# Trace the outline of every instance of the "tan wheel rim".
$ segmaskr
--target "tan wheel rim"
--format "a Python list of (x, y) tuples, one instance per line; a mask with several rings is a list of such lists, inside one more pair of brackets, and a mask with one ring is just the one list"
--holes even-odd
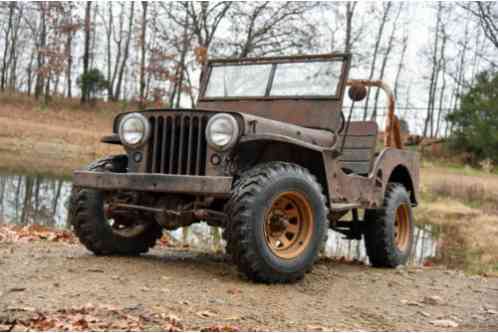
[(271, 251), (278, 257), (286, 259), (292, 259), (298, 257), (307, 247), (310, 241), (313, 230), (313, 226), (314, 222), (312, 209), (308, 201), (302, 194), (295, 192), (285, 192), (280, 194), (273, 200), (265, 218), (265, 225), (264, 229), (266, 242)]
[(399, 251), (406, 251), (410, 242), (410, 223), (409, 208), (407, 204), (403, 204), (398, 207), (396, 211), (396, 215), (394, 227), (394, 232), (395, 244)]

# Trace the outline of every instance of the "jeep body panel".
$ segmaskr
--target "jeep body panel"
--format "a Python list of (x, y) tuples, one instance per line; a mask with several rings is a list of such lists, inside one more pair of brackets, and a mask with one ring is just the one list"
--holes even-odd
[[(340, 128), (342, 120), (342, 102), (350, 65), (351, 54), (337, 53), (319, 55), (253, 58), (213, 59), (208, 61), (203, 68), (201, 79), (200, 93), (197, 108), (214, 109), (227, 112), (236, 111), (261, 117), (310, 128), (318, 128), (336, 131)], [(337, 78), (337, 86), (327, 95), (295, 95), (273, 96), (270, 92), (275, 76), (276, 66), (297, 63), (317, 63), (320, 62), (337, 62), (341, 64)], [(211, 73), (216, 66), (245, 66), (248, 65), (267, 65), (272, 66), (265, 93), (258, 96), (243, 96), (213, 97), (206, 94)]]
[[(419, 180), (418, 161), (415, 153), (400, 149), (388, 148), (369, 158), (369, 165), (364, 166), (364, 172), (347, 172), (340, 158), (358, 154), (367, 149), (347, 151), (342, 149), (344, 121), (342, 106), (345, 87), (355, 82), (384, 89), (389, 95), (389, 112), (394, 113), (394, 100), (389, 88), (382, 81), (347, 81), (350, 62), (350, 54), (331, 53), (325, 55), (211, 60), (205, 64), (201, 77), (200, 95), (196, 109), (155, 109), (140, 111), (153, 125), (151, 138), (145, 145), (135, 148), (124, 145), (129, 160), (127, 174), (103, 176), (82, 171), (75, 172), (75, 185), (106, 189), (121, 189), (224, 197), (229, 194), (232, 181), (244, 169), (258, 163), (277, 160), (300, 164), (313, 171), (324, 189), (330, 206), (351, 203), (363, 208), (381, 207), (388, 182), (393, 181), (403, 183), (412, 194), (412, 204), (416, 205)], [(330, 95), (274, 96), (270, 93), (277, 68), (283, 64), (315, 63), (340, 62), (340, 73), (336, 73), (336, 88), (331, 90)], [(260, 96), (207, 96), (208, 82), (214, 67), (245, 65), (268, 65), (270, 71), (266, 91)], [(241, 130), (241, 134), (234, 148), (226, 151), (216, 151), (207, 145), (204, 136), (205, 125), (210, 117), (220, 112), (230, 114), (236, 118)], [(116, 115), (113, 127), (113, 134), (102, 138), (102, 143), (121, 144), (118, 133), (119, 121), (128, 113)], [(374, 124), (356, 123), (360, 134), (373, 138)], [(364, 138), (356, 137), (350, 143), (353, 148), (361, 143)], [(264, 157), (259, 156), (260, 150), (264, 150)]]
[(364, 208), (378, 208), (382, 206), (386, 189), (389, 182), (393, 180), (403, 184), (411, 194), (412, 204), (416, 205), (417, 201), (419, 182), (419, 167), (417, 153), (391, 148), (386, 148), (376, 157), (374, 166), (367, 177), (351, 174), (344, 173), (341, 163), (337, 161), (334, 150), (328, 150), (323, 152), (323, 157), (327, 174), (327, 182), (332, 209), (335, 203), (349, 202), (350, 203), (358, 203), (359, 207)]

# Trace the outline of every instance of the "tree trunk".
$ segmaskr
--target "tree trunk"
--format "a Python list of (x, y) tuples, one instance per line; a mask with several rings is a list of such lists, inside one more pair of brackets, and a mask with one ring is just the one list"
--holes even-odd
[[(85, 34), (84, 39), (84, 44), (83, 67), (83, 71), (82, 75), (86, 75), (88, 71), (89, 67), (90, 47), (90, 42), (91, 20), (91, 3), (89, 0), (86, 5), (84, 24), (85, 25), (84, 30)], [(84, 89), (82, 89), (81, 94), (81, 103), (87, 103), (89, 98), (88, 92)]]
[(141, 109), (145, 109), (145, 68), (146, 46), (146, 31), (147, 9), (147, 2), (142, 0), (142, 15), (141, 34), (141, 38), (140, 42), (141, 48), (140, 71), (140, 75), (139, 82), (140, 80), (139, 95), (139, 105)]
[[(397, 30), (397, 23), (401, 13), (404, 4), (400, 2), (398, 11), (393, 23), (391, 34), (389, 38), (387, 48), (384, 55), (381, 66), (380, 73), (378, 79), (383, 80), (388, 59), (392, 50), (394, 41), (395, 34)], [(371, 120), (375, 121), (377, 120), (378, 102), (380, 91), (380, 89), (376, 89), (375, 96), (374, 104), (374, 108), (372, 113)]]
[(406, 30), (405, 28), (405, 30), (402, 42), (402, 48), (400, 57), (400, 61), (399, 61), (395, 78), (394, 87), (394, 95), (396, 99), (399, 95), (399, 88), (401, 73), (404, 67), (404, 63), (407, 49), (408, 45), (408, 34)]
[(15, 10), (16, 2), (12, 1), (9, 4), (9, 11), (8, 22), (6, 31), (5, 36), (5, 42), (2, 67), (0, 83), (0, 90), (3, 91), (5, 90), (7, 77), (8, 64), (7, 57), (9, 49), (13, 47), (9, 44), (10, 34), (12, 30), (14, 11)]
[[(372, 61), (369, 75), (368, 80), (372, 80), (374, 75), (376, 64), (378, 54), (382, 38), (385, 25), (386, 24), (389, 12), (392, 5), (391, 2), (387, 2), (385, 6), (383, 14), (377, 35), (377, 37), (374, 48), (374, 52), (372, 57)], [(368, 112), (368, 108), (370, 93), (370, 89), (368, 89), (365, 103), (363, 116), (363, 120), (367, 119)]]
[(14, 28), (13, 26), (14, 32), (12, 38), (11, 50), (10, 55), (9, 63), (10, 69), (9, 88), (15, 91), (17, 83), (17, 69), (18, 55), (17, 44), (19, 32), (21, 25), (21, 19), (23, 14), (22, 12), (23, 6), (18, 7), (18, 12), (15, 23)]
[(438, 7), (436, 26), (434, 40), (434, 46), (432, 58), (432, 70), (430, 79), (429, 94), (427, 110), (426, 118), (424, 124), (423, 136), (427, 138), (428, 131), (430, 128), (430, 124), (432, 116), (431, 110), (431, 106), (434, 99), (434, 88), (436, 79), (437, 71), (437, 64), (439, 45), (439, 33), (440, 27), (442, 6), (439, 2)]
[(107, 90), (108, 99), (111, 100), (112, 98), (112, 84), (111, 86), (112, 78), (112, 74), (111, 63), (112, 61), (111, 56), (112, 58), (111, 51), (111, 44), (113, 24), (112, 2), (108, 2), (108, 25), (106, 29), (106, 38), (107, 46), (106, 44), (107, 49), (106, 50), (107, 71), (108, 91)]
[(133, 23), (134, 6), (134, 2), (131, 2), (130, 9), (130, 13), (128, 27), (128, 32), (122, 61), (116, 85), (116, 89), (114, 95), (114, 100), (118, 100), (120, 96), (123, 80), (124, 71), (129, 55), (130, 42), (131, 38)]
[(40, 3), (41, 14), (40, 29), (40, 35), (38, 48), (37, 53), (37, 70), (38, 70), (36, 79), (35, 88), (35, 98), (37, 99), (41, 96), (43, 92), (45, 75), (42, 71), (45, 61), (44, 54), (40, 51), (45, 48), (46, 44), (46, 7), (45, 9), (46, 4)]
[(176, 108), (180, 107), (181, 96), (182, 92), (184, 75), (185, 67), (185, 62), (186, 56), (188, 49), (188, 33), (189, 21), (188, 16), (187, 14), (185, 21), (183, 41), (182, 51), (180, 59), (179, 68), (179, 74), (177, 87), (176, 102)]
[(351, 39), (352, 33), (352, 21), (354, 13), (355, 8), (357, 4), (357, 2), (347, 2), (346, 5), (346, 24), (345, 45), (345, 51), (346, 53), (350, 53), (352, 48), (352, 43)]

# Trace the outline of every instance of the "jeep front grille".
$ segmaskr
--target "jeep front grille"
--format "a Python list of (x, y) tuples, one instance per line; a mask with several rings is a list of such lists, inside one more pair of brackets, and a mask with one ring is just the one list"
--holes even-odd
[(168, 115), (152, 115), (148, 117), (151, 127), (151, 136), (147, 150), (146, 169), (147, 173), (175, 174), (184, 175), (205, 175), (207, 146), (205, 135), (205, 130), (208, 119), (207, 115), (188, 113), (175, 113)]

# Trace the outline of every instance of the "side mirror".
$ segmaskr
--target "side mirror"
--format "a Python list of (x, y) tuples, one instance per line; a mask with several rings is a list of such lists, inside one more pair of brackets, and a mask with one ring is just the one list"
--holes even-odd
[(363, 100), (366, 96), (367, 94), (367, 90), (366, 86), (360, 83), (356, 82), (350, 86), (348, 91), (348, 95), (351, 100), (355, 102)]

